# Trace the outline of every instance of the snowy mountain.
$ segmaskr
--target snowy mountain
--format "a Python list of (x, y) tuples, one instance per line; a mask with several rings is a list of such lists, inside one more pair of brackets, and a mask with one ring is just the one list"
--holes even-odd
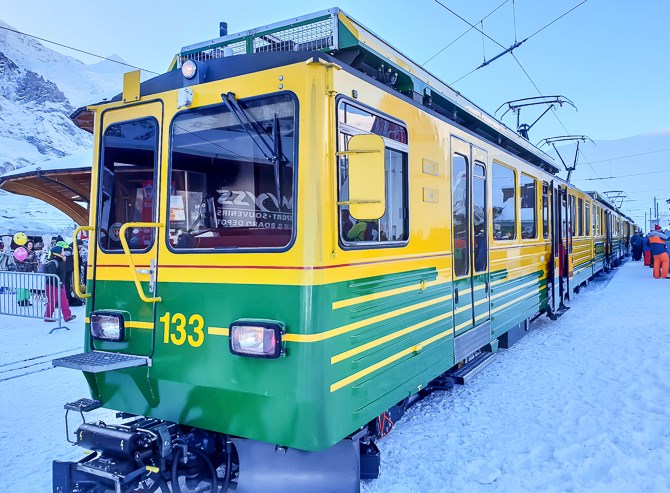
[[(106, 60), (89, 66), (74, 58), (55, 52), (34, 39), (5, 29), (0, 29), (0, 174), (32, 164), (81, 152), (92, 152), (92, 136), (74, 126), (68, 117), (74, 109), (85, 104), (94, 103), (117, 94), (122, 86), (123, 74), (129, 68)], [(65, 215), (39, 201), (0, 192), (0, 221), (13, 217), (16, 210), (26, 210), (41, 220), (66, 225), (72, 223)], [(8, 25), (0, 21), (0, 26), (11, 29)], [(117, 56), (113, 55), (109, 58), (123, 61)]]
[[(124, 66), (107, 61), (90, 65), (51, 50), (32, 38), (0, 28), (0, 173), (38, 162), (47, 158), (60, 157), (91, 148), (92, 140), (90, 135), (76, 128), (69, 119), (69, 115), (76, 107), (89, 103), (93, 103), (117, 93), (122, 85), (122, 75), (125, 70)], [(0, 26), (12, 28), (0, 20)]]

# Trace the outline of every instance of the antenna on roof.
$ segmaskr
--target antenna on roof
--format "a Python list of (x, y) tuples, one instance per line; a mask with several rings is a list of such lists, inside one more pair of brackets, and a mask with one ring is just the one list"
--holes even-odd
[[(579, 147), (581, 142), (589, 141), (595, 145), (595, 143), (587, 135), (564, 135), (566, 136), (561, 136), (546, 138), (537, 143), (541, 147), (546, 144), (552, 145), (557, 155), (561, 161), (566, 171), (568, 172), (566, 180), (569, 184), (571, 175), (571, 174), (576, 168), (579, 152)], [(555, 145), (558, 142), (576, 142), (575, 154), (572, 166), (568, 166)]]
[[(544, 96), (525, 98), (509, 101), (504, 103), (495, 111), (496, 115), (505, 105), (507, 108), (500, 117), (501, 120), (510, 110), (517, 115), (517, 133), (527, 140), (529, 140), (529, 131), (544, 115), (557, 106), (562, 107), (563, 104), (567, 104), (576, 109), (576, 107), (572, 101), (565, 97), (560, 95), (554, 96)], [(547, 105), (547, 107), (532, 124), (520, 123), (521, 108), (538, 105)]]

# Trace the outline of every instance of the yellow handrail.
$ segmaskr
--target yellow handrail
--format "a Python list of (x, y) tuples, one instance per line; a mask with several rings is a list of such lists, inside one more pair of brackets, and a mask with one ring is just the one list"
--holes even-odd
[(119, 235), (123, 250), (132, 273), (134, 282), (139, 296), (144, 302), (151, 303), (160, 302), (162, 298), (160, 296), (151, 298), (146, 296), (141, 285), (139, 278), (129, 247), (125, 234), (127, 229), (130, 227), (147, 228), (159, 228), (164, 226), (164, 223), (148, 222), (127, 222), (120, 228)]
[[(91, 293), (85, 293), (81, 291), (81, 281), (79, 259), (77, 240), (77, 235), (82, 231), (94, 231), (94, 226), (81, 226), (74, 230), (73, 237), (73, 251), (74, 271), (77, 275), (76, 282), (74, 282), (74, 288), (76, 295), (80, 298), (85, 299), (91, 297)], [(87, 280), (87, 273), (85, 273), (85, 283)], [(90, 240), (89, 243), (90, 246)], [(90, 249), (89, 252), (90, 255)]]

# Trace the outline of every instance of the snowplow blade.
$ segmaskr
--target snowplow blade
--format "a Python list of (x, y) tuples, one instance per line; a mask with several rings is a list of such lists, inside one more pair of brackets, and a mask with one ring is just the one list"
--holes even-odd
[(251, 493), (261, 491), (265, 493), (312, 493), (316, 491), (320, 493), (358, 493), (360, 489), (360, 471), (358, 442), (346, 439), (323, 451), (311, 452), (277, 446), (257, 441), (237, 438), (233, 440), (238, 454), (240, 466), (237, 493)]

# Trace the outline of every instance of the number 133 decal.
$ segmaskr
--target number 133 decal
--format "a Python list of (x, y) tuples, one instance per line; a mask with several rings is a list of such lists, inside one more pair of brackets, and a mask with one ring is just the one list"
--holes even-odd
[(185, 315), (181, 313), (173, 313), (167, 312), (159, 319), (164, 325), (164, 335), (163, 342), (167, 344), (171, 343), (177, 345), (182, 345), (186, 342), (193, 347), (199, 347), (204, 342), (205, 334), (203, 330), (204, 326), (204, 320), (202, 316), (198, 314), (192, 314), (188, 320)]

